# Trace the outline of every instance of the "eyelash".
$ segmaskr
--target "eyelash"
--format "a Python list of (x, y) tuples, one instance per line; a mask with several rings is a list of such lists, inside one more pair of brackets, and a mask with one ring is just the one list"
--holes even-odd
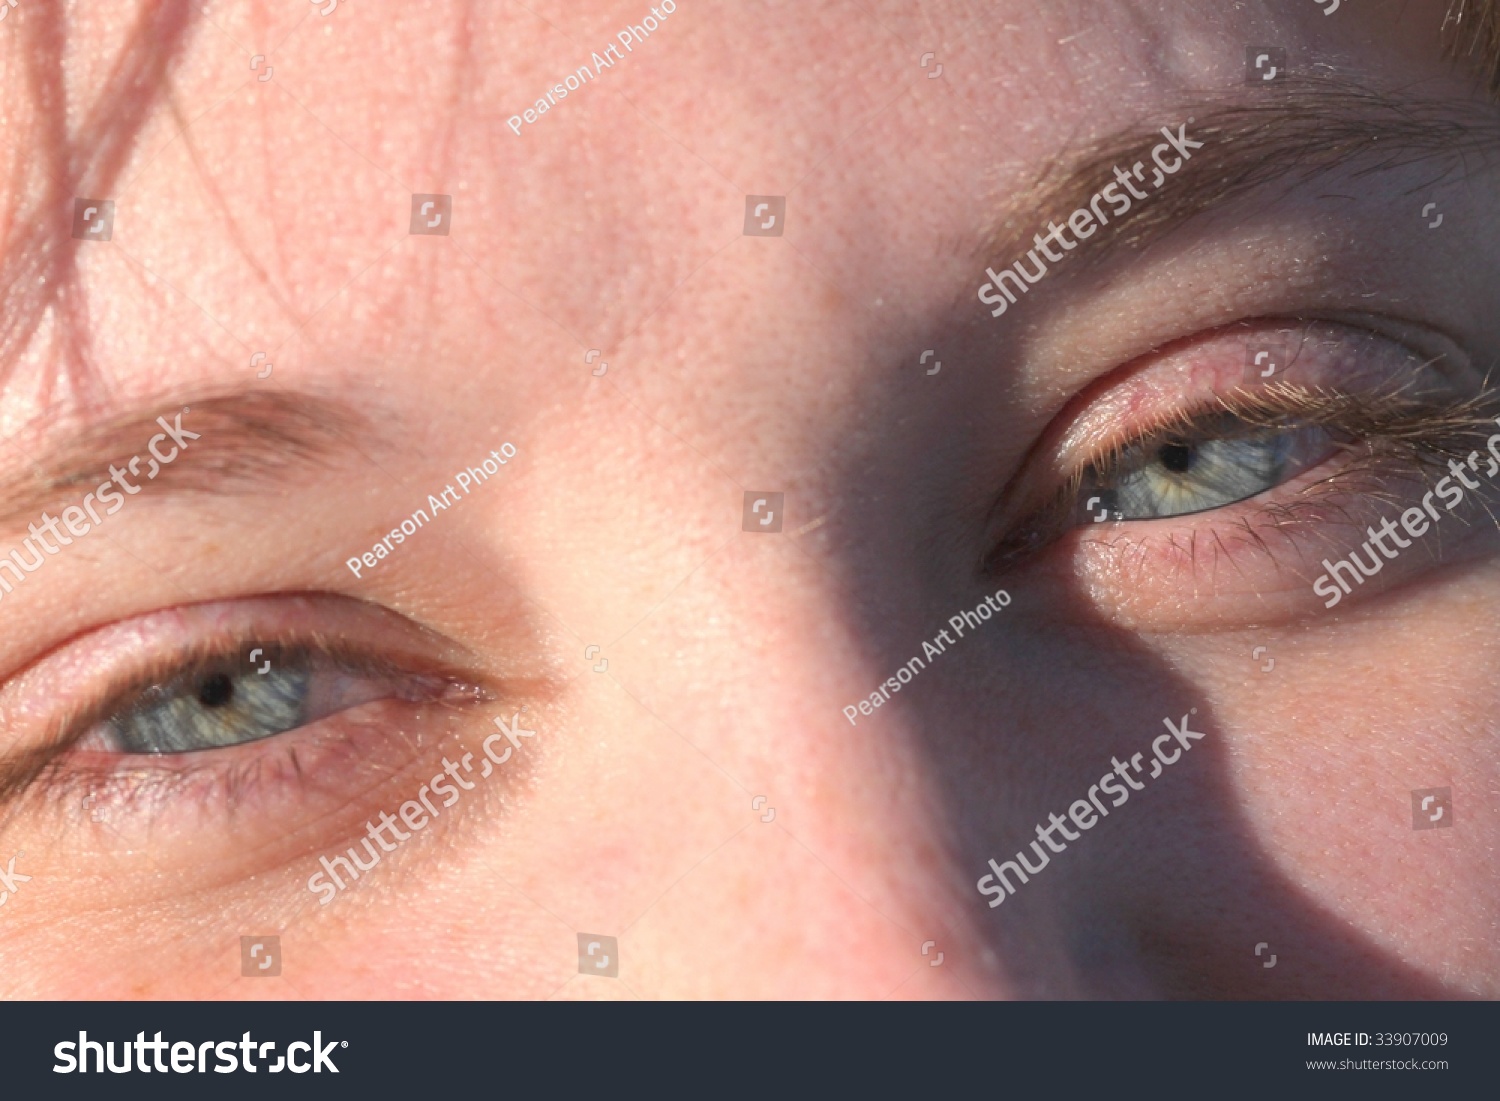
[[(234, 745), (174, 754), (136, 754), (77, 748), (100, 723), (127, 709), (155, 684), (178, 683), (237, 660), (247, 642), (227, 636), (199, 640), (186, 648), (161, 653), (113, 677), (87, 704), (64, 713), (50, 724), (47, 736), (20, 758), (7, 762), (0, 783), (0, 802), (22, 794), (40, 794), (52, 801), (87, 808), (97, 802), (129, 804), (140, 801), (186, 799), (196, 782), (206, 803), (211, 794), (231, 809), (269, 766), (284, 769), (287, 779), (305, 780), (296, 750), (308, 740), (294, 735), (327, 726), (319, 747), (349, 752), (353, 761), (361, 761), (356, 733), (337, 711), (285, 732)], [(278, 636), (257, 632), (256, 641), (285, 662), (304, 661), (317, 670), (432, 686), (431, 696), (420, 701), (394, 694), (371, 702), (377, 706), (400, 702), (450, 707), (493, 700), (496, 695), (472, 675), (449, 666), (411, 659), (402, 664), (341, 639), (305, 632)]]
[[(1113, 440), (1073, 467), (1047, 503), (1023, 516), (985, 557), (981, 569), (990, 576), (1015, 567), (1040, 552), (1063, 532), (1085, 479), (1091, 474), (1105, 482), (1120, 475), (1129, 456), (1176, 438), (1190, 440), (1216, 438), (1210, 427), (1229, 415), (1247, 428), (1288, 429), (1313, 426), (1328, 431), (1338, 452), (1348, 457), (1337, 470), (1301, 489), (1301, 501), (1263, 504), (1262, 511), (1280, 526), (1297, 520), (1297, 504), (1329, 504), (1332, 497), (1369, 479), (1405, 474), (1419, 475), (1484, 447), (1484, 440), (1497, 428), (1494, 416), (1500, 405), (1490, 393), (1438, 404), (1408, 397), (1404, 386), (1389, 387), (1364, 394), (1280, 382), (1256, 392), (1239, 391), (1172, 412), (1127, 437)], [(1237, 502), (1192, 515), (1202, 517), (1247, 503)], [(1187, 518), (1177, 517), (1148, 521), (1157, 525)], [(1382, 487), (1374, 482), (1371, 492), (1380, 495)], [(1274, 486), (1256, 497), (1276, 492)]]

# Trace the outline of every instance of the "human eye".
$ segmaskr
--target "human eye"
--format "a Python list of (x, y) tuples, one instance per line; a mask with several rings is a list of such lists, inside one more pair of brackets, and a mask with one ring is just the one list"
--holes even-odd
[[(1127, 370), (1123, 381), (1102, 384), (1066, 408), (995, 507), (992, 549), (983, 563), (989, 573), (1025, 571), (1039, 582), (1080, 583), (1094, 606), (1107, 605), (1115, 619), (1181, 624), (1220, 616), (1262, 619), (1309, 610), (1324, 602), (1310, 591), (1322, 555), (1364, 541), (1367, 532), (1418, 507), (1442, 530), (1429, 546), (1394, 563), (1371, 593), (1484, 540), (1487, 484), (1433, 518), (1432, 491), (1453, 462), (1492, 476), (1500, 465), (1495, 400), (1459, 348), (1428, 352), (1387, 334), (1331, 322), (1303, 322), (1293, 329), (1246, 325), (1215, 332)], [(1265, 383), (1245, 377), (1246, 348), (1259, 339), (1292, 334), (1300, 344), (1294, 368)]]
[(253, 852), (263, 866), (289, 846), (316, 844), (362, 814), (372, 798), (458, 738), (477, 707), (500, 691), (488, 676), (473, 669), (462, 650), (390, 612), (348, 598), (313, 594), (269, 597), (179, 607), (86, 632), (10, 676), (0, 688), (0, 800), (5, 828), (52, 837), (60, 860), (77, 853), (117, 852), (148, 844), (154, 867), (210, 856), (232, 863)]
[(1091, 465), (1083, 474), (1078, 506), (1096, 518), (1100, 512), (1118, 521), (1155, 519), (1195, 514), (1249, 499), (1277, 486), (1332, 454), (1335, 440), (1327, 428), (1316, 424), (1261, 425), (1233, 412), (1208, 411), (1176, 428), (1138, 439), (1120, 449), (1120, 454), (1110, 462)]
[(114, 710), (80, 741), (79, 748), (130, 754), (175, 754), (236, 746), (288, 732), (365, 704), (389, 699), (415, 702), (441, 694), (445, 686), (438, 678), (404, 674), (367, 655), (343, 648), (298, 643), (274, 648), (276, 658), (265, 657), (259, 666), (249, 666), (243, 653), (210, 649), (187, 655), (168, 655), (162, 675), (148, 672), (122, 691), (123, 705)]

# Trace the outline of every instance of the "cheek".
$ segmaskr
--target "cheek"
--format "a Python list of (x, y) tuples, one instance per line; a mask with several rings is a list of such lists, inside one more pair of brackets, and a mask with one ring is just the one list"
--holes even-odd
[(1239, 685), (1226, 685), (1218, 712), (1228, 737), (1228, 784), (1254, 844), (1307, 901), (1375, 948), (1439, 979), (1462, 974), (1474, 992), (1500, 993), (1500, 956), (1490, 934), (1500, 914), (1491, 853), (1500, 828), (1493, 797), (1500, 787), (1500, 649), (1484, 632), (1494, 600), (1451, 601), (1452, 594), (1430, 586), (1417, 613), (1415, 602), (1392, 603), (1362, 621), (1322, 631), (1317, 637), (1271, 644), (1276, 663), (1269, 674), (1245, 655)]

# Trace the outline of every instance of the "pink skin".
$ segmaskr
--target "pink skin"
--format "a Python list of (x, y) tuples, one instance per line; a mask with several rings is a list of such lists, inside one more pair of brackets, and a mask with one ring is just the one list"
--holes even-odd
[[(790, 5), (680, 5), (652, 38), (516, 136), (506, 122), (618, 29), (618, 4), (553, 5), (553, 29), (519, 5), (340, 7), (334, 15), (233, 12), (193, 31), (174, 89), (189, 118), (217, 103), (184, 139), (156, 109), (114, 188), (116, 245), (78, 244), (94, 358), (115, 399), (175, 409), (206, 390), (263, 387), (347, 395), (372, 415), (365, 452), (271, 492), (168, 498), (166, 476), (0, 602), (0, 671), (26, 670), (71, 638), (178, 604), (304, 591), (342, 594), (397, 611), (508, 688), (474, 710), (380, 713), (355, 753), (308, 756), (304, 817), (178, 810), (157, 826), (85, 833), (34, 808), (0, 828), (0, 856), (32, 876), (0, 914), (0, 997), (261, 997), (238, 973), (238, 933), (282, 931), (287, 997), (1093, 997), (1500, 996), (1495, 845), (1500, 591), (1487, 534), (1392, 562), (1389, 585), (1326, 614), (1307, 591), (1318, 558), (1351, 546), (1337, 531), (1237, 569), (1209, 555), (1215, 518), (1202, 516), (1196, 566), (1139, 527), (1121, 527), (1115, 555), (1073, 534), (1013, 577), (976, 579), (985, 510), (1038, 440), (1160, 349), (1195, 338), (1208, 375), (1244, 348), (1212, 333), (1237, 321), (1384, 310), (1498, 356), (1496, 181), (1441, 190), (1446, 235), (1408, 216), (1405, 180), (1318, 181), (1207, 219), (1086, 281), (1052, 274), (997, 323), (973, 300), (987, 262), (959, 251), (1071, 136), (1183, 122), (1198, 87), (1243, 88), (1244, 43), (1265, 40), (1434, 97), (1478, 95), (1438, 51), (1442, 3), (1348, 6), (1328, 19), (1312, 4), (1001, 2), (924, 5)], [(1091, 788), (1193, 706), (1203, 738), (993, 910), (975, 882)], [(436, 820), (326, 906), (306, 886), (319, 860), (419, 793)], [(1004, 585), (1014, 600), (851, 730), (841, 709), (869, 695), (949, 620)], [(518, 453), (358, 580), (342, 563), (508, 439)], [(524, 703), (535, 738), (451, 807), (426, 783)], [(38, 376), (67, 352), (43, 327), (6, 392), (4, 431), (41, 417)], [(577, 931), (619, 936), (622, 983), (578, 979), (574, 943)], [(451, 237), (407, 235), (410, 193), (454, 195)], [(742, 236), (744, 195), (788, 196), (784, 238)], [(1412, 831), (1410, 790), (1452, 787), (1455, 828)], [(787, 493), (780, 535), (740, 531), (744, 490)], [(81, 11), (78, 58), (118, 50), (114, 20)], [(109, 67), (76, 62), (70, 92), (91, 103)], [(237, 41), (274, 61), (274, 79), (251, 81)], [(929, 42), (945, 72), (930, 81), (915, 60)], [(1171, 399), (1182, 378), (1162, 370), (1150, 401)], [(276, 362), (265, 381), (244, 365), (258, 347)], [(208, 433), (169, 472), (212, 452)], [(1280, 957), (1272, 972), (1252, 955), (1261, 940)]]

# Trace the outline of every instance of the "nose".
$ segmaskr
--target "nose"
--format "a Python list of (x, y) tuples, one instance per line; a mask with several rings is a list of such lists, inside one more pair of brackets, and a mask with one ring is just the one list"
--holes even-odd
[(585, 920), (618, 937), (623, 973), (642, 997), (847, 998), (1007, 996), (1007, 964), (988, 945), (981, 921), (990, 914), (973, 888), (974, 872), (955, 850), (920, 748), (920, 707), (903, 706), (921, 688), (919, 667), (884, 668), (818, 549), (795, 544), (806, 518), (774, 534), (744, 531), (699, 566), (635, 628), (584, 660), (581, 646), (571, 687), (575, 734), (600, 750), (574, 781), (591, 793), (596, 815), (587, 836), (574, 835), (597, 881), (610, 883)]

